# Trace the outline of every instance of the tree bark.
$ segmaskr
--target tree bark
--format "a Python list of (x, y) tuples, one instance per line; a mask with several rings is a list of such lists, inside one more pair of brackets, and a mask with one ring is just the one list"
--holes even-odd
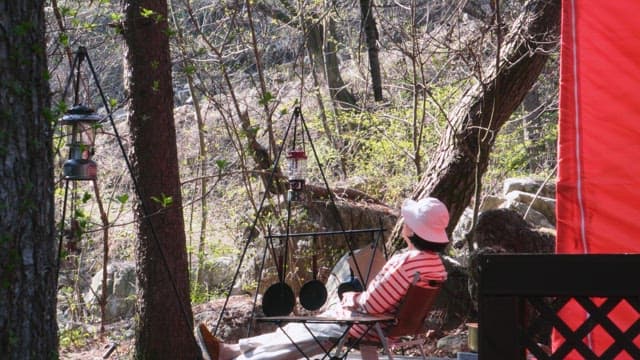
[(173, 97), (166, 0), (129, 0), (124, 3), (126, 16), (124, 34), (128, 49), (127, 58), (129, 69), (128, 83), (131, 96), (129, 123), (133, 146), (132, 169), (139, 201), (135, 211), (138, 218), (138, 243), (136, 251), (138, 289), (138, 300), (136, 332), (136, 359), (190, 359), (199, 357), (199, 351), (193, 335), (193, 321), (189, 293), (189, 278), (176, 143), (176, 133), (173, 115)]
[(54, 197), (52, 146), (52, 120), (50, 111), (50, 97), (47, 73), (44, 1), (13, 1), (4, 1), (0, 11), (0, 105), (0, 354), (3, 359), (26, 359), (57, 358), (56, 285)]
[[(450, 235), (464, 210), (469, 204), (476, 190), (476, 179), (480, 179), (487, 169), (490, 154), (497, 134), (535, 83), (558, 39), (561, 7), (559, 0), (537, 0), (526, 3), (524, 12), (514, 24), (510, 33), (506, 38), (502, 60), (498, 68), (492, 67), (483, 81), (471, 86), (449, 115), (450, 126), (440, 142), (437, 153), (412, 194), (413, 199), (428, 196), (437, 197), (448, 206), (450, 213), (450, 221), (447, 230)], [(397, 246), (402, 223), (399, 219), (390, 238), (393, 246)]]
[(368, 54), (369, 66), (371, 75), (371, 79), (375, 102), (383, 100), (381, 75), (379, 57), (378, 58), (379, 50), (378, 44), (379, 36), (375, 20), (372, 10), (372, 5), (370, 0), (360, 0), (361, 14), (361, 19), (362, 27), (364, 31)]

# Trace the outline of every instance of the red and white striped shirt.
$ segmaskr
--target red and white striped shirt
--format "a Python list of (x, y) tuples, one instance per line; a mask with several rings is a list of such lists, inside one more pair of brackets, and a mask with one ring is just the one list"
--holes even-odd
[[(433, 252), (416, 250), (414, 249), (395, 255), (389, 259), (364, 292), (351, 292), (343, 294), (342, 305), (364, 313), (375, 314), (387, 314), (394, 315), (398, 310), (399, 305), (413, 280), (416, 273), (419, 275), (417, 285), (427, 287), (430, 280), (442, 281), (446, 280), (447, 274), (439, 255)], [(358, 338), (366, 331), (366, 326), (355, 325), (349, 330), (349, 335)], [(377, 339), (377, 335), (371, 330), (364, 339)]]

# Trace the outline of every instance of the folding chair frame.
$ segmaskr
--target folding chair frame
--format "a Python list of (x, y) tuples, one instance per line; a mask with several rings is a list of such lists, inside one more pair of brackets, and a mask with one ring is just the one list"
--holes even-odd
[[(381, 342), (376, 345), (381, 345), (389, 360), (393, 359), (392, 347), (397, 347), (418, 346), (422, 355), (423, 359), (427, 359), (423, 349), (424, 341), (402, 341), (396, 342), (392, 339), (404, 336), (418, 334), (425, 330), (424, 323), (431, 310), (440, 291), (441, 283), (434, 283), (432, 287), (423, 287), (416, 285), (415, 281), (410, 286), (404, 299), (399, 308), (393, 325), (384, 332), (379, 322), (372, 326)], [(341, 351), (342, 347), (347, 339), (346, 335), (340, 341), (337, 347), (336, 357), (340, 358)], [(355, 341), (357, 347), (361, 340), (361, 338)]]

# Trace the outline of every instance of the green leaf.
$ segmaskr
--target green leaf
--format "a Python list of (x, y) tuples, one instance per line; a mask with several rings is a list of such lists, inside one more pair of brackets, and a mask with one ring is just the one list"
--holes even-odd
[(261, 105), (265, 105), (269, 103), (270, 101), (274, 99), (274, 97), (272, 93), (267, 91), (264, 95), (259, 101), (260, 106)]
[(55, 110), (59, 115), (59, 116), (65, 113), (68, 107), (68, 106), (64, 100), (61, 101), (56, 104), (56, 110)]
[(78, 13), (78, 11), (70, 7), (62, 6), (60, 9), (61, 15), (65, 17), (75, 17)]
[(91, 31), (97, 28), (97, 24), (88, 22), (84, 22), (82, 25), (82, 28), (87, 31)]
[(244, 134), (248, 136), (255, 137), (260, 129), (261, 128), (257, 125), (253, 126), (252, 126), (243, 131)]
[(184, 68), (184, 70), (185, 74), (190, 75), (195, 74), (196, 70), (196, 67), (193, 65), (186, 65)]
[(122, 204), (125, 204), (128, 200), (129, 199), (129, 195), (125, 193), (126, 194), (124, 194), (117, 196), (116, 195), (116, 199)]
[(145, 8), (142, 8), (140, 13), (141, 15), (142, 16), (146, 18), (152, 17), (155, 13), (153, 10)]
[(173, 201), (172, 197), (170, 196), (166, 196), (165, 194), (161, 194), (160, 197), (152, 196), (151, 197), (152, 200), (160, 205), (165, 208), (172, 205)]
[(216, 165), (220, 170), (222, 170), (226, 169), (229, 165), (229, 161), (228, 161), (224, 159), (220, 159), (215, 161)]
[(64, 33), (60, 33), (59, 37), (58, 38), (59, 43), (64, 46), (69, 46), (69, 39), (68, 35)]
[(109, 16), (112, 22), (120, 22), (123, 18), (123, 14), (114, 12), (111, 12)]

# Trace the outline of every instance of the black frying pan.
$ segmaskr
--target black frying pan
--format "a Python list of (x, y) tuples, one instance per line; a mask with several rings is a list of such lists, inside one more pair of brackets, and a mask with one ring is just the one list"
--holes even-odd
[(293, 291), (289, 285), (284, 282), (284, 264), (285, 260), (281, 255), (280, 260), (278, 265), (277, 263), (279, 282), (272, 284), (264, 293), (262, 301), (263, 311), (266, 316), (286, 316), (291, 313), (295, 305), (295, 296)]
[(292, 311), (295, 304), (295, 296), (291, 287), (284, 282), (278, 282), (270, 286), (264, 293), (262, 303), (265, 316), (288, 316)]
[(327, 291), (324, 283), (316, 278), (317, 274), (317, 255), (315, 249), (315, 241), (312, 239), (312, 263), (313, 279), (305, 283), (300, 290), (299, 299), (302, 306), (306, 309), (312, 311), (318, 310), (327, 301)]

